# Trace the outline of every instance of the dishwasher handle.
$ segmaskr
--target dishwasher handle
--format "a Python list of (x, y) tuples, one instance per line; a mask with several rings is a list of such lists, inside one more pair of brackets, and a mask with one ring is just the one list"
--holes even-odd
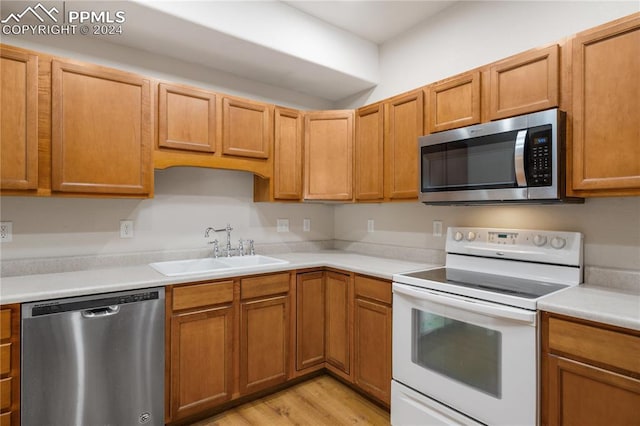
[(94, 318), (110, 316), (118, 314), (120, 310), (120, 305), (113, 305), (111, 306), (98, 308), (87, 310), (82, 311), (82, 316), (85, 318)]

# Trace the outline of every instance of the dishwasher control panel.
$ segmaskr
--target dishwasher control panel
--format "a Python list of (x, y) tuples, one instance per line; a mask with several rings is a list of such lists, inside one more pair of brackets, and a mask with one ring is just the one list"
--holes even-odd
[(66, 299), (55, 300), (46, 302), (30, 304), (30, 316), (34, 317), (53, 314), (57, 314), (65, 312), (92, 309), (102, 307), (114, 306), (132, 303), (141, 302), (159, 299), (161, 297), (158, 290), (135, 293), (108, 295), (98, 295)]

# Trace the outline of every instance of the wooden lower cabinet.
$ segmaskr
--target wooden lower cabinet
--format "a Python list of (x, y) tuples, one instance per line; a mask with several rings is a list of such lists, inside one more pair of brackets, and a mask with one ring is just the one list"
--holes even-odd
[(334, 272), (327, 272), (325, 284), (325, 355), (327, 364), (327, 368), (349, 375), (350, 371), (351, 320), (350, 316), (351, 284), (351, 276)]
[(622, 426), (640, 424), (640, 332), (551, 314), (544, 313), (542, 321), (542, 424), (551, 426), (560, 425), (578, 425), (582, 426), (595, 425)]
[(240, 333), (241, 337), (240, 350), (240, 394), (247, 394), (285, 382), (288, 378), (289, 364), (289, 294), (279, 296), (248, 301), (241, 303), (241, 318)]
[(0, 426), (20, 426), (20, 333), (21, 313), (19, 304), (0, 305)]
[(300, 371), (323, 364), (325, 360), (325, 298), (324, 271), (297, 274), (296, 293), (296, 370)]
[(174, 315), (171, 321), (171, 411), (173, 420), (183, 418), (215, 406), (231, 398), (233, 379), (232, 361), (233, 347), (233, 308), (230, 305), (187, 313)]
[(231, 399), (233, 390), (233, 341), (235, 325), (234, 304), (234, 281), (227, 280), (176, 286), (168, 290), (168, 306), (170, 334), (169, 352), (170, 356), (168, 360), (170, 374), (169, 387), (169, 418), (174, 421), (197, 414)]
[(392, 338), (392, 304), (391, 282), (383, 280), (357, 275), (355, 281), (354, 330), (354, 382), (359, 388), (388, 406), (390, 405), (390, 389), (392, 374), (391, 370)]

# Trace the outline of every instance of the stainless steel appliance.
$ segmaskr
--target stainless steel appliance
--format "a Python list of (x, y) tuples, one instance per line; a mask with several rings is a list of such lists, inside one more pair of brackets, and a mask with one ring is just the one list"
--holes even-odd
[(580, 198), (567, 198), (565, 190), (565, 161), (564, 154), (565, 132), (565, 113), (555, 109), (544, 111), (491, 122), (427, 135), (419, 138), (420, 200), (428, 204), (466, 204), (512, 202), (545, 203), (565, 201), (581, 202)]
[(391, 421), (395, 426), (420, 424), (429, 425), (481, 424), (496, 425), (536, 425), (538, 421), (538, 326), (537, 301), (547, 295), (582, 283), (582, 234), (573, 232), (478, 228), (448, 228), (446, 267), (393, 275), (393, 372), (391, 410)]
[(164, 425), (164, 287), (22, 304), (21, 426), (62, 425), (68, 426), (105, 425)]

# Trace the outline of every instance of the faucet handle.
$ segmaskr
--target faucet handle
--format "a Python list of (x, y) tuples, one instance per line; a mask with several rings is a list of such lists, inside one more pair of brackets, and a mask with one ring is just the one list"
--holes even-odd
[(250, 239), (249, 241), (248, 239), (249, 247), (249, 254), (251, 255), (255, 255), (254, 242), (254, 240)]
[(238, 245), (238, 253), (240, 256), (244, 256), (245, 254), (244, 241), (241, 239), (240, 238)]
[(208, 242), (208, 244), (212, 244), (214, 245), (213, 252), (213, 256), (216, 258), (220, 257), (219, 256), (219, 243), (217, 239), (213, 239), (215, 240)]

